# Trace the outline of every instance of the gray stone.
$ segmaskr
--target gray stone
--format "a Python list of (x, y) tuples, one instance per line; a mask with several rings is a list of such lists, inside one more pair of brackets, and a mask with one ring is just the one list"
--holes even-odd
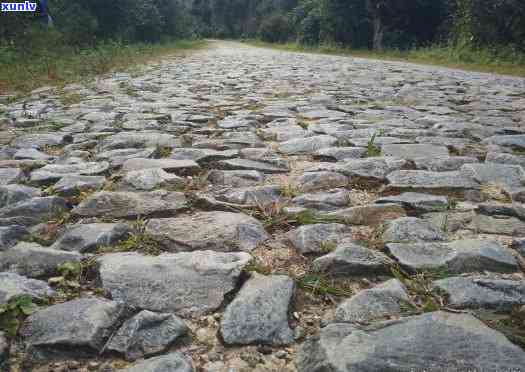
[(67, 197), (79, 195), (80, 193), (85, 192), (100, 190), (104, 186), (106, 179), (104, 176), (86, 176), (70, 175), (66, 175), (60, 179), (57, 183), (52, 186), (52, 190), (58, 195)]
[(487, 138), (483, 141), (484, 144), (491, 145), (495, 145), (505, 147), (509, 147), (516, 150), (525, 150), (525, 135), (502, 135), (498, 136), (495, 136)]
[(517, 251), (524, 259), (525, 257), (525, 238), (517, 238), (512, 241), (511, 247)]
[(390, 196), (379, 198), (374, 202), (378, 204), (393, 203), (400, 204), (405, 209), (414, 211), (418, 213), (434, 212), (446, 210), (449, 204), (446, 196), (431, 195), (411, 192), (407, 192), (396, 196)]
[(473, 230), (474, 232), (479, 233), (516, 236), (525, 236), (525, 221), (521, 220), (517, 218), (503, 215), (492, 216), (494, 217), (478, 214), (473, 217), (468, 228)]
[(171, 159), (180, 160), (193, 160), (200, 164), (204, 164), (216, 161), (234, 158), (239, 155), (239, 150), (232, 150), (218, 151), (210, 149), (184, 148), (179, 149), (174, 149), (170, 157)]
[(153, 219), (149, 221), (145, 231), (165, 249), (172, 252), (201, 250), (226, 251), (251, 251), (269, 237), (261, 223), (252, 217), (241, 213), (219, 212), (198, 212), (191, 215), (174, 218)]
[(240, 157), (244, 159), (249, 160), (260, 162), (267, 163), (280, 168), (289, 168), (289, 162), (272, 149), (264, 147), (262, 148), (245, 148), (240, 150)]
[(20, 149), (13, 155), (13, 159), (18, 160), (41, 160), (45, 161), (52, 160), (54, 157), (40, 151), (34, 148), (27, 148), (25, 149)]
[(26, 278), (15, 273), (5, 272), (0, 272), (0, 306), (19, 296), (26, 295), (31, 297), (35, 301), (40, 301), (54, 296), (56, 293), (46, 282), (38, 280)]
[(163, 351), (183, 335), (187, 334), (189, 329), (181, 319), (172, 314), (166, 313), (155, 313), (147, 310), (143, 310), (136, 315), (126, 321), (120, 328), (110, 339), (104, 348), (106, 350), (115, 351), (124, 354), (127, 360), (133, 360), (158, 353)]
[(378, 251), (373, 250), (351, 243), (343, 243), (337, 247), (335, 251), (326, 255), (316, 259), (313, 263), (314, 269), (319, 272), (323, 272), (335, 276), (351, 277), (362, 276), (389, 275), (394, 262), (384, 254)]
[(501, 185), (508, 193), (521, 188), (525, 185), (525, 172), (521, 166), (485, 163), (486, 164), (469, 164), (465, 165), (460, 169), (463, 173), (470, 176), (477, 182), (483, 185)]
[(233, 301), (227, 306), (221, 322), (221, 334), (226, 344), (256, 344), (285, 345), (294, 342), (293, 333), (288, 324), (288, 316), (290, 304), (294, 293), (295, 283), (290, 277), (280, 275), (265, 276), (255, 273), (243, 286)]
[(4, 251), (0, 252), (0, 271), (8, 271), (32, 278), (49, 277), (57, 274), (57, 266), (67, 262), (80, 261), (84, 256), (75, 252), (66, 252), (49, 248), (43, 247), (35, 243), (20, 242), (15, 246)]
[(300, 190), (304, 192), (310, 192), (323, 190), (341, 187), (346, 187), (349, 183), (349, 178), (339, 173), (326, 171), (321, 171), (319, 172), (305, 172), (295, 179), (295, 182)]
[(74, 251), (84, 253), (90, 253), (95, 252), (97, 248), (112, 245), (127, 238), (133, 230), (129, 225), (122, 223), (94, 223), (90, 224), (81, 224), (68, 226), (66, 232), (50, 247), (57, 250)]
[(410, 191), (410, 190), (437, 191), (462, 191), (470, 189), (479, 189), (480, 184), (471, 177), (462, 171), (440, 172), (436, 172), (416, 170), (399, 170), (391, 173), (387, 176), (389, 190)]
[(495, 241), (485, 240), (459, 240), (449, 243), (414, 243), (410, 244), (390, 243), (386, 245), (389, 252), (402, 266), (413, 271), (432, 270), (445, 270), (451, 274), (457, 274), (484, 271), (500, 272), (504, 273), (509, 272), (514, 272), (518, 270), (517, 263), (510, 249), (504, 247), (499, 243)]
[(216, 170), (212, 170), (208, 175), (208, 181), (216, 185), (228, 186), (237, 187), (243, 187), (250, 186), (262, 183), (264, 180), (264, 175), (260, 172), (253, 170), (232, 170), (228, 171)]
[(366, 153), (366, 148), (362, 147), (330, 147), (318, 150), (314, 155), (314, 157), (322, 161), (342, 161), (350, 159), (358, 159), (364, 157)]
[(337, 143), (337, 138), (331, 136), (325, 135), (320, 135), (311, 137), (294, 139), (280, 143), (278, 148), (281, 153), (289, 155), (312, 154), (319, 150), (319, 149), (331, 147)]
[(102, 141), (100, 146), (102, 150), (106, 151), (109, 150), (121, 149), (140, 148), (171, 147), (177, 146), (178, 142), (173, 135), (157, 132), (122, 132), (117, 134), (107, 137)]
[(122, 170), (127, 172), (154, 168), (157, 169), (159, 168), (171, 173), (175, 173), (181, 175), (189, 175), (194, 174), (200, 170), (200, 166), (195, 161), (191, 160), (160, 159), (150, 159), (135, 158), (124, 161)]
[(17, 183), (23, 181), (25, 177), (23, 172), (21, 169), (17, 168), (0, 168), (0, 186), (5, 185)]
[(501, 311), (509, 311), (518, 306), (525, 305), (525, 282), (523, 281), (496, 279), (489, 277), (474, 276), (470, 277), (455, 277), (438, 280), (433, 283), (434, 287), (447, 296), (447, 304), (449, 307), (463, 309), (487, 309)]
[(291, 200), (293, 204), (301, 207), (323, 211), (334, 211), (343, 208), (348, 207), (350, 203), (350, 192), (345, 189), (336, 189), (325, 192), (321, 192), (305, 194), (296, 197)]
[(35, 225), (42, 222), (46, 222), (55, 218), (59, 217), (68, 211), (67, 203), (64, 198), (53, 196), (48, 197), (35, 197), (0, 209), (0, 226), (13, 225), (17, 224), (18, 225), (28, 226)]
[(278, 202), (282, 196), (281, 186), (267, 185), (269, 186), (261, 186), (241, 188), (232, 189), (217, 197), (219, 199), (231, 203), (237, 204), (259, 206), (263, 207)]
[(182, 188), (186, 183), (186, 179), (173, 174), (168, 173), (160, 168), (150, 168), (141, 170), (127, 172), (124, 178), (124, 184), (128, 185), (134, 189), (144, 191), (150, 191), (159, 188)]
[(415, 242), (422, 241), (442, 241), (446, 239), (443, 232), (424, 220), (412, 217), (403, 217), (386, 223), (385, 229), (382, 235), (382, 239), (385, 243), (394, 242), (406, 242), (411, 241)]
[(429, 158), (433, 158), (447, 156), (449, 155), (448, 149), (444, 146), (440, 146), (427, 144), (383, 144), (381, 147), (383, 155), (396, 157), (404, 159)]
[(0, 209), (10, 205), (42, 195), (40, 189), (35, 188), (22, 185), (13, 184), (9, 185), (0, 186)]
[(370, 205), (358, 206), (324, 214), (329, 217), (335, 217), (340, 218), (346, 222), (344, 223), (355, 225), (375, 225), (384, 223), (386, 221), (395, 219), (406, 216), (405, 210), (397, 204), (375, 204)]
[(437, 172), (452, 171), (458, 171), (465, 164), (479, 163), (479, 159), (472, 157), (453, 156), (449, 157), (433, 157), (419, 158), (413, 159), (417, 169), (419, 169)]
[(525, 363), (525, 352), (511, 342), (502, 334), (490, 328), (472, 315), (441, 312), (435, 312), (405, 318), (398, 321), (383, 322), (364, 328), (349, 324), (335, 323), (323, 328), (319, 336), (310, 338), (301, 348), (296, 359), (296, 366), (299, 371), (318, 372), (365, 372), (422, 370), (433, 372), (471, 370), (483, 371), (489, 368), (495, 371), (505, 371), (520, 370)]
[(17, 225), (13, 225), (11, 226), (0, 226), (0, 251), (10, 248), (15, 245), (21, 240), (25, 239), (29, 237), (29, 231), (25, 227)]
[(179, 353), (171, 353), (166, 355), (150, 358), (137, 363), (132, 366), (122, 370), (122, 372), (194, 372), (192, 365), (191, 360)]
[(292, 230), (286, 234), (287, 239), (292, 243), (292, 245), (302, 253), (324, 253), (332, 246), (337, 245), (345, 240), (350, 240), (352, 237), (352, 231), (350, 227), (342, 224), (317, 224), (300, 226), (298, 229)]
[(511, 165), (519, 165), (525, 168), (525, 157), (506, 153), (488, 152), (485, 160), (487, 164), (488, 163)]
[(137, 253), (117, 253), (104, 255), (98, 259), (99, 265), (99, 271), (102, 287), (109, 292), (114, 300), (123, 302), (139, 309), (162, 312), (170, 312), (182, 315), (197, 315), (207, 313), (215, 310), (221, 306), (225, 295), (236, 287), (243, 268), (250, 262), (251, 256), (245, 252), (235, 253), (219, 253), (211, 251), (198, 251), (173, 254), (163, 254), (159, 256), (144, 256)]
[(124, 311), (122, 304), (104, 299), (94, 298), (81, 298), (52, 306), (39, 310), (27, 318), (20, 331), (27, 345), (31, 350), (61, 354), (80, 354), (83, 350), (95, 354), (101, 350), (107, 339), (112, 333), (123, 315)]
[(7, 371), (8, 366), (3, 364), (7, 362), (9, 354), (9, 345), (7, 340), (3, 332), (0, 332), (0, 368), (4, 368), (5, 367)]
[(66, 176), (90, 176), (99, 175), (105, 172), (109, 169), (109, 163), (103, 161), (101, 162), (91, 162), (71, 164), (50, 164), (32, 172), (30, 178), (32, 182), (43, 183), (56, 181)]
[(336, 322), (365, 323), (387, 318), (396, 317), (400, 315), (403, 307), (407, 305), (411, 302), (405, 286), (397, 279), (392, 279), (386, 282), (369, 289), (361, 291), (354, 296), (340, 304), (336, 310), (334, 320)]
[(63, 133), (38, 133), (36, 134), (31, 134), (23, 135), (18, 137), (13, 141), (12, 146), (19, 148), (33, 148), (41, 150), (48, 146), (60, 146), (73, 141), (71, 135)]
[(225, 170), (249, 170), (258, 171), (264, 173), (274, 174), (279, 173), (287, 173), (289, 170), (285, 168), (274, 166), (268, 163), (256, 161), (245, 159), (231, 159), (217, 162), (218, 167)]
[(138, 148), (120, 149), (105, 151), (100, 153), (96, 155), (96, 160), (105, 160), (109, 162), (112, 167), (117, 167), (122, 165), (126, 160), (136, 158), (149, 158), (154, 156), (157, 150), (154, 146), (150, 148), (144, 148), (146, 149)]
[(186, 199), (183, 193), (175, 192), (168, 192), (164, 190), (159, 190), (150, 192), (116, 192), (102, 191), (91, 195), (71, 211), (73, 214), (84, 217), (94, 217), (101, 216), (115, 218), (134, 218), (139, 216), (148, 217), (173, 215), (187, 208)]
[(402, 164), (400, 162), (397, 167), (394, 163), (388, 162), (383, 158), (369, 158), (365, 159), (358, 159), (348, 160), (343, 163), (336, 163), (336, 167), (334, 170), (349, 177), (350, 182), (361, 182), (366, 181), (381, 182), (385, 182), (388, 174), (397, 169), (399, 169)]

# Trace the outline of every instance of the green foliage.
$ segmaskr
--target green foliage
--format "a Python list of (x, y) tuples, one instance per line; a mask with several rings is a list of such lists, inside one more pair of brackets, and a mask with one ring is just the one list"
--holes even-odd
[(285, 15), (279, 14), (274, 14), (263, 20), (260, 26), (259, 31), (260, 38), (265, 41), (270, 42), (285, 42), (289, 40), (293, 32), (291, 25), (288, 19)]
[[(366, 156), (369, 157), (376, 157), (381, 155), (381, 148), (375, 144), (375, 141), (377, 137), (378, 133), (377, 132), (372, 135), (367, 144), (367, 149)], [(378, 134), (381, 135), (381, 133)]]
[(298, 280), (299, 287), (315, 295), (322, 295), (324, 296), (329, 295), (339, 297), (352, 297), (352, 290), (342, 285), (336, 281), (332, 279), (328, 278), (323, 275), (319, 274), (308, 274)]
[(6, 304), (0, 306), (0, 330), (4, 331), (9, 337), (16, 337), (19, 328), (23, 319), (36, 311), (37, 307), (33, 302), (31, 297), (28, 295), (22, 295), (12, 299)]

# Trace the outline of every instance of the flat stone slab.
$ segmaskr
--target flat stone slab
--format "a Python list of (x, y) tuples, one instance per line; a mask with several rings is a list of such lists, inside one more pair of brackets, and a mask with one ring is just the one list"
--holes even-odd
[(245, 252), (235, 253), (219, 253), (211, 251), (198, 251), (173, 254), (163, 254), (159, 256), (146, 256), (136, 253), (121, 253), (107, 254), (99, 258), (99, 273), (102, 287), (109, 292), (114, 300), (123, 302), (129, 306), (133, 306), (139, 309), (161, 312), (168, 312), (183, 315), (195, 315), (208, 313), (217, 309), (222, 304), (225, 295), (236, 287), (243, 268), (250, 262), (251, 256)]
[(48, 197), (36, 197), (16, 203), (0, 209), (0, 226), (13, 225), (31, 226), (39, 223), (46, 222), (62, 215), (69, 210), (66, 201), (66, 200), (60, 197), (52, 196)]
[(127, 172), (124, 177), (123, 182), (125, 185), (129, 186), (133, 189), (143, 191), (151, 191), (158, 188), (166, 188), (170, 189), (177, 188), (181, 189), (186, 185), (187, 181), (185, 178), (167, 172), (160, 168), (150, 168)]
[(67, 252), (41, 246), (35, 243), (20, 242), (15, 246), (4, 251), (0, 251), (0, 271), (8, 271), (32, 278), (49, 277), (58, 274), (57, 266), (67, 262), (77, 262), (83, 259), (83, 255), (76, 252)]
[(347, 189), (334, 189), (324, 192), (308, 193), (295, 197), (292, 200), (293, 205), (320, 211), (335, 211), (349, 206), (351, 194)]
[(490, 328), (472, 315), (434, 312), (405, 318), (398, 321), (382, 322), (367, 328), (360, 328), (350, 324), (335, 323), (321, 329), (319, 337), (312, 337), (301, 347), (295, 362), (299, 371), (319, 372), (324, 371), (342, 372), (375, 371), (408, 371), (412, 369), (435, 371), (456, 371), (464, 368), (481, 371), (490, 366), (495, 370), (504, 371), (519, 370), (525, 363), (525, 352), (517, 346), (513, 344), (502, 334)]
[(271, 185), (260, 186), (240, 188), (236, 188), (228, 191), (217, 196), (217, 199), (230, 203), (242, 205), (250, 205), (263, 207), (280, 201), (282, 197), (282, 190), (281, 186)]
[(12, 247), (17, 244), (21, 240), (29, 238), (30, 234), (28, 230), (25, 227), (17, 225), (10, 226), (6, 226), (4, 227), (0, 226), (0, 251), (2, 251)]
[(17, 168), (0, 168), (0, 185), (6, 185), (16, 183), (23, 181), (25, 177), (23, 172), (21, 169)]
[(39, 133), (37, 134), (31, 134), (23, 135), (18, 137), (13, 141), (11, 145), (18, 148), (33, 148), (41, 150), (48, 146), (58, 146), (63, 145), (72, 141), (71, 135), (64, 133)]
[(306, 172), (297, 177), (294, 182), (301, 191), (305, 192), (309, 192), (332, 189), (333, 188), (344, 187), (348, 186), (349, 182), (349, 178), (340, 173), (325, 171), (321, 171), (319, 172)]
[(123, 305), (113, 301), (96, 298), (82, 298), (51, 306), (42, 309), (29, 316), (24, 323), (20, 332), (27, 346), (32, 350), (46, 354), (51, 353), (57, 355), (81, 355), (86, 351), (94, 354), (100, 351), (123, 315), (124, 311)]
[(56, 293), (46, 282), (25, 277), (15, 273), (1, 272), (0, 275), (0, 306), (7, 303), (12, 299), (23, 295), (30, 296), (35, 302), (40, 301), (54, 296)]
[(107, 137), (101, 142), (100, 147), (103, 150), (127, 149), (132, 148), (145, 148), (166, 147), (173, 147), (178, 145), (178, 142), (174, 136), (169, 134), (157, 132), (143, 132), (139, 133), (135, 132), (123, 132)]
[(113, 336), (109, 340), (104, 349), (117, 352), (123, 354), (127, 360), (135, 360), (142, 357), (157, 354), (163, 351), (179, 338), (187, 333), (189, 329), (181, 319), (172, 314), (166, 313), (159, 313), (143, 310), (125, 322)]
[(208, 179), (212, 184), (217, 185), (237, 187), (244, 187), (251, 186), (259, 184), (263, 182), (265, 178), (264, 174), (258, 171), (252, 170), (211, 170), (208, 175)]
[(388, 243), (386, 246), (390, 254), (404, 267), (413, 271), (434, 270), (439, 270), (443, 269), (452, 274), (486, 271), (499, 272), (514, 272), (518, 270), (517, 263), (510, 249), (503, 247), (498, 241), (466, 239), (468, 240), (459, 240), (449, 243)]
[(331, 217), (338, 217), (345, 221), (345, 223), (353, 225), (375, 225), (384, 223), (386, 221), (395, 219), (406, 216), (406, 211), (398, 204), (372, 204), (370, 205), (358, 206), (327, 213), (324, 215)]
[(31, 173), (30, 181), (40, 183), (51, 182), (59, 180), (65, 176), (77, 175), (78, 176), (90, 176), (99, 175), (107, 171), (110, 166), (108, 162), (103, 161), (99, 162), (91, 162), (71, 164), (50, 164), (36, 170)]
[(482, 143), (489, 145), (496, 145), (504, 147), (508, 147), (512, 149), (519, 150), (525, 150), (525, 135), (501, 135), (497, 136), (493, 136), (485, 139)]
[(386, 243), (394, 242), (425, 241), (444, 241), (446, 238), (444, 233), (427, 221), (412, 217), (404, 217), (390, 221), (385, 224), (385, 229), (382, 235), (382, 240)]
[(95, 252), (97, 248), (112, 245), (127, 238), (131, 234), (133, 230), (128, 224), (122, 223), (94, 223), (92, 224), (81, 224), (69, 226), (63, 235), (58, 238), (51, 248), (59, 250), (70, 251), (74, 251), (82, 253), (91, 253)]
[(200, 166), (195, 161), (191, 160), (160, 159), (150, 159), (134, 158), (125, 161), (122, 166), (122, 170), (126, 172), (146, 169), (159, 168), (171, 173), (181, 174), (182, 175), (194, 174), (200, 170)]
[(442, 293), (445, 293), (447, 297), (447, 305), (453, 308), (464, 309), (487, 309), (499, 311), (509, 312), (514, 308), (525, 305), (525, 282), (523, 281), (498, 279), (480, 276), (472, 276), (470, 277), (453, 277), (435, 281), (432, 285)]
[(294, 139), (280, 143), (278, 148), (281, 153), (289, 155), (310, 154), (314, 153), (320, 149), (324, 148), (331, 147), (337, 143), (337, 138), (331, 136), (325, 135), (316, 136), (303, 138)]
[(134, 218), (140, 216), (146, 217), (161, 216), (168, 216), (173, 215), (187, 208), (186, 198), (183, 193), (177, 192), (170, 192), (163, 190), (148, 192), (117, 192), (101, 191), (89, 196), (71, 211), (75, 215), (85, 217), (96, 217), (101, 216), (115, 218)]
[(275, 166), (271, 164), (262, 162), (245, 159), (232, 159), (228, 160), (219, 161), (217, 164), (218, 167), (225, 170), (249, 170), (258, 171), (264, 173), (274, 174), (279, 173), (288, 173), (290, 169)]
[(432, 195), (420, 193), (406, 192), (399, 195), (393, 196), (388, 196), (377, 199), (374, 203), (381, 204), (387, 204), (391, 203), (400, 204), (405, 210), (413, 210), (420, 213), (445, 211), (449, 205), (447, 196)]
[(103, 176), (87, 176), (67, 175), (63, 177), (55, 184), (52, 187), (53, 192), (61, 196), (67, 197), (79, 195), (80, 193), (94, 191), (102, 189), (107, 179)]
[(427, 144), (383, 144), (381, 148), (383, 155), (388, 156), (396, 157), (404, 159), (427, 158), (432, 158), (439, 157), (448, 156), (449, 154), (447, 147)]
[(172, 353), (170, 354), (154, 357), (137, 363), (120, 371), (124, 372), (194, 372), (192, 365), (191, 360), (179, 353)]
[(239, 344), (245, 345), (252, 344), (285, 345), (293, 342), (293, 333), (288, 324), (288, 313), (295, 287), (294, 281), (289, 277), (282, 275), (265, 276), (255, 273), (243, 286), (235, 298), (227, 307), (221, 322), (221, 333), (225, 343), (234, 345)]
[(292, 243), (292, 245), (302, 253), (323, 253), (330, 249), (331, 246), (337, 245), (346, 239), (349, 240), (352, 238), (352, 228), (346, 225), (345, 224), (333, 224), (320, 224), (304, 225), (290, 231), (286, 235), (287, 239)]
[(395, 262), (384, 254), (378, 251), (369, 249), (352, 243), (343, 243), (337, 247), (335, 251), (314, 260), (313, 267), (315, 271), (324, 273), (335, 276), (349, 277), (364, 276), (390, 275), (392, 266)]
[(388, 184), (388, 189), (393, 190), (408, 191), (412, 190), (431, 191), (462, 191), (470, 189), (479, 189), (480, 184), (470, 176), (461, 171), (443, 172), (436, 172), (416, 170), (399, 170), (391, 173), (387, 176)]
[(402, 310), (402, 306), (411, 303), (406, 287), (397, 279), (392, 279), (388, 281), (369, 289), (361, 291), (349, 299), (344, 301), (337, 307), (334, 318), (334, 322), (367, 323), (388, 318), (399, 316)]
[(14, 184), (8, 185), (0, 186), (0, 208), (15, 204), (22, 201), (28, 200), (32, 198), (41, 196), (41, 190), (37, 188), (27, 186), (23, 185)]
[(154, 146), (149, 148), (124, 148), (112, 150), (104, 151), (97, 154), (96, 157), (97, 160), (105, 160), (109, 162), (112, 167), (117, 167), (122, 165), (126, 160), (136, 158), (151, 158), (156, 154), (157, 150)]
[(485, 163), (486, 164), (469, 164), (462, 166), (461, 171), (471, 177), (477, 182), (482, 185), (498, 185), (502, 187), (510, 193), (515, 190), (519, 190), (525, 186), (525, 172), (521, 166), (515, 165), (509, 165)]
[(172, 252), (185, 251), (208, 250), (227, 252), (232, 251), (251, 251), (269, 237), (261, 223), (252, 217), (241, 213), (221, 212), (198, 212), (191, 215), (174, 218), (153, 219), (149, 221), (145, 231), (165, 249)]

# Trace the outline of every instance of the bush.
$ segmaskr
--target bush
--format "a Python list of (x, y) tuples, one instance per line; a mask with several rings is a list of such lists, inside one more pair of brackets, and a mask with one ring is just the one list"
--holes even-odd
[(291, 37), (293, 32), (292, 27), (286, 16), (279, 14), (274, 14), (263, 21), (260, 26), (259, 31), (259, 35), (262, 40), (268, 42), (277, 42), (282, 43), (288, 41)]

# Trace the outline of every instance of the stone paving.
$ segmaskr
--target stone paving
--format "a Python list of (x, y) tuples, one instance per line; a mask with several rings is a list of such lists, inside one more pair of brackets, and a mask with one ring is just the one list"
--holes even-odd
[[(39, 307), (18, 318), (21, 326), (0, 331), (0, 369), (8, 371), (205, 371), (209, 372), (444, 371), (518, 371), (525, 366), (525, 282), (523, 278), (525, 255), (525, 80), (428, 66), (261, 49), (238, 43), (213, 41), (207, 49), (167, 58), (134, 73), (116, 73), (85, 84), (72, 84), (61, 89), (43, 88), (22, 99), (0, 98), (0, 307), (28, 298)], [(12, 319), (6, 310), (0, 319)]]

